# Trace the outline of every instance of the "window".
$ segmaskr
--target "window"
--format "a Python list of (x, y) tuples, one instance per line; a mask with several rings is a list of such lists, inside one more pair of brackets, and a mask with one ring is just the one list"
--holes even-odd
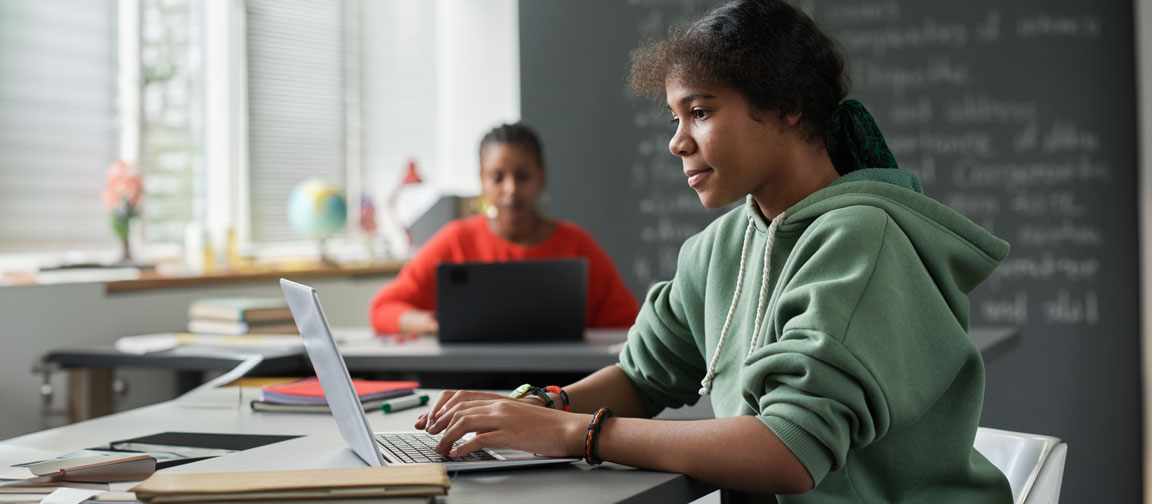
[(116, 90), (117, 49), (115, 1), (111, 0), (46, 0), (40, 1), (0, 0), (0, 252), (59, 252), (78, 249), (117, 249), (100, 196), (108, 165), (117, 159)]
[[(15, 252), (105, 251), (109, 260), (119, 251), (100, 197), (108, 164), (121, 158), (138, 163), (145, 189), (140, 219), (133, 226), (145, 241), (137, 256), (147, 259), (176, 256), (190, 223), (199, 223), (218, 247), (232, 229), (242, 252), (258, 256), (314, 254), (316, 245), (298, 236), (287, 223), (287, 203), (292, 189), (305, 179), (323, 178), (346, 188), (350, 228), (331, 242), (335, 250), (362, 249), (356, 224), (361, 194), (373, 197), (382, 228), (390, 222), (388, 202), (412, 159), (427, 182), (446, 194), (473, 195), (479, 191), (476, 145), (486, 128), (519, 119), (517, 0), (0, 0), (0, 252), (7, 264)], [(402, 233), (393, 228), (393, 243)]]
[(203, 164), (204, 93), (203, 88), (203, 2), (199, 0), (140, 0), (140, 37), (141, 163), (145, 194), (142, 216), (145, 238), (150, 243), (181, 243), (188, 223), (203, 219), (203, 212), (196, 203), (203, 204), (205, 194)]

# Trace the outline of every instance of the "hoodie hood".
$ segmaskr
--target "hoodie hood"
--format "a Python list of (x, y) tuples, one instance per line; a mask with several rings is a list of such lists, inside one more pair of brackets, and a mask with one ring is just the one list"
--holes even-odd
[[(787, 210), (784, 221), (779, 224), (778, 233), (805, 229), (818, 217), (833, 210), (861, 205), (884, 209), (906, 234), (943, 293), (965, 296), (986, 279), (1009, 252), (1009, 244), (950, 208), (924, 195), (920, 181), (913, 172), (901, 169), (873, 168), (853, 171), (841, 177), (827, 187), (812, 194)], [(749, 195), (744, 211), (759, 231), (767, 232), (769, 224), (759, 212), (755, 203)]]

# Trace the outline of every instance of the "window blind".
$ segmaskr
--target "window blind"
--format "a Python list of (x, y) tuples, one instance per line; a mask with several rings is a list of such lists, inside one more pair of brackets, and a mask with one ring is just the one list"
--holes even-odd
[(107, 166), (117, 158), (116, 113), (116, 14), (114, 0), (0, 0), (0, 251), (53, 251), (116, 246), (101, 199)]
[[(360, 10), (361, 58), (362, 163), (365, 191), (375, 199), (379, 211), (387, 212), (386, 203), (388, 195), (402, 181), (407, 160), (415, 159), (421, 174), (427, 177), (433, 173), (437, 162), (437, 52), (437, 30), (436, 17), (440, 2), (417, 2), (402, 0), (364, 1)], [(468, 138), (460, 140), (469, 144)]]
[(293, 188), (303, 180), (314, 178), (324, 179), (343, 186), (345, 179), (346, 144), (345, 139), (343, 2), (310, 0), (249, 0), (246, 4), (249, 130), (249, 203), (251, 222), (251, 241), (259, 243), (301, 241), (287, 222), (288, 199)]

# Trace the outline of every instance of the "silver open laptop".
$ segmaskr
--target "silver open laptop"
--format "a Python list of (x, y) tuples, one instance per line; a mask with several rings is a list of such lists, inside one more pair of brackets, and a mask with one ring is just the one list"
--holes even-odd
[(316, 292), (313, 288), (281, 278), (281, 286), (333, 415), (342, 436), (356, 454), (371, 466), (416, 464), (423, 463), (444, 463), (448, 471), (484, 470), (511, 467), (566, 463), (579, 459), (544, 457), (521, 451), (502, 448), (487, 448), (457, 458), (441, 457), (431, 450), (439, 441), (438, 437), (422, 431), (392, 432), (372, 432), (354, 389), (344, 361), (336, 345)]

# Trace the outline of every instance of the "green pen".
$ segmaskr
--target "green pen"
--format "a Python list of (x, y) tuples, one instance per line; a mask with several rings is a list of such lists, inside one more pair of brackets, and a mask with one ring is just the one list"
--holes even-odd
[(381, 408), (384, 413), (390, 413), (408, 409), (425, 405), (429, 402), (430, 396), (426, 394), (422, 395), (411, 395), (397, 398), (386, 401), (381, 404)]

